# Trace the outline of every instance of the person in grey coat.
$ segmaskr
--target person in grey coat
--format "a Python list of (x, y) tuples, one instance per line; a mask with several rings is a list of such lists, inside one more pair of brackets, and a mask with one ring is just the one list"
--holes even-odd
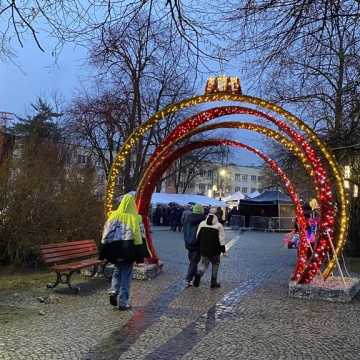
[(198, 226), (204, 219), (204, 210), (202, 206), (197, 204), (192, 207), (192, 214), (188, 215), (184, 220), (184, 224), (183, 226), (185, 247), (188, 251), (189, 264), (187, 273), (186, 277), (186, 281), (188, 286), (192, 286), (192, 282), (194, 278), (197, 273), (197, 266), (200, 260), (200, 249), (196, 239), (196, 235)]

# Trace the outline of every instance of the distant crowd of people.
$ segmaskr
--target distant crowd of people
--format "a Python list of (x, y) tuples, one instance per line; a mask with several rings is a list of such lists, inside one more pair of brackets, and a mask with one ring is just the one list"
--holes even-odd
[[(168, 204), (170, 205), (164, 205), (158, 204), (153, 211), (152, 216), (152, 222), (154, 226), (169, 226), (172, 231), (182, 231), (184, 220), (189, 213), (190, 215), (193, 204), (183, 206), (173, 203)], [(238, 225), (240, 213), (239, 208), (234, 206), (233, 208), (226, 207), (224, 211), (221, 207), (213, 208), (210, 206), (203, 207), (205, 216), (212, 212), (217, 216), (219, 222), (223, 225), (234, 226)]]

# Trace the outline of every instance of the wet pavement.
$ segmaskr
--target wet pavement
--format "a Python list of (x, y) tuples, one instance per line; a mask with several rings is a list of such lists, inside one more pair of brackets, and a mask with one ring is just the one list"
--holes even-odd
[(280, 234), (248, 232), (240, 234), (226, 231), (227, 240), (235, 239), (227, 257), (222, 257), (219, 277), (222, 287), (218, 289), (209, 289), (209, 273), (205, 276), (199, 288), (185, 288), (184, 277), (187, 261), (181, 234), (154, 230), (154, 237), (160, 257), (164, 263), (164, 273), (150, 281), (133, 281), (132, 294), (133, 311), (127, 312), (118, 312), (108, 304), (107, 290), (108, 284), (104, 279), (82, 280), (80, 295), (73, 295), (65, 289), (55, 292), (54, 300), (47, 304), (35, 300), (39, 296), (47, 296), (54, 292), (43, 289), (34, 289), (15, 294), (0, 292), (0, 311), (13, 312), (17, 315), (0, 317), (2, 321), (0, 335), (0, 359), (86, 359), (91, 360), (110, 359), (185, 359), (360, 359), (360, 300), (358, 296), (351, 304), (343, 304), (287, 298), (288, 280), (295, 263), (295, 251), (283, 248)]

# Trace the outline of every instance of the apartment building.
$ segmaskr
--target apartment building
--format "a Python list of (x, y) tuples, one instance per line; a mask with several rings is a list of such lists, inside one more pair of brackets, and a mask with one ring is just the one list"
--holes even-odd
[[(199, 167), (198, 174), (194, 177), (190, 183), (186, 182), (187, 175), (185, 172), (179, 185), (179, 192), (183, 192), (185, 188), (185, 193), (190, 193), (201, 194), (216, 198), (222, 198), (239, 191), (244, 194), (248, 194), (252, 192), (261, 190), (265, 185), (261, 174), (263, 166), (231, 164), (225, 165), (214, 163), (202, 163)], [(169, 192), (174, 192), (174, 184), (169, 181), (163, 186), (162, 191)]]

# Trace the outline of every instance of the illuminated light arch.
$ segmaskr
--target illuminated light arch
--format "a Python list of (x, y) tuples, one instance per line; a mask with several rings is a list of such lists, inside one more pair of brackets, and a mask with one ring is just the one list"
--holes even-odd
[[(339, 210), (340, 228), (337, 235), (336, 250), (336, 255), (340, 254), (344, 246), (346, 238), (348, 222), (347, 197), (343, 182), (343, 177), (341, 173), (340, 168), (331, 152), (327, 148), (325, 144), (320, 140), (311, 128), (291, 113), (272, 103), (265, 100), (249, 96), (244, 96), (227, 93), (212, 94), (194, 97), (175, 104), (172, 104), (154, 114), (150, 119), (140, 126), (130, 135), (117, 155), (110, 172), (107, 187), (105, 209), (107, 214), (112, 210), (116, 178), (132, 148), (145, 133), (147, 131), (151, 129), (153, 125), (160, 121), (166, 116), (186, 108), (204, 103), (220, 101), (230, 101), (248, 103), (277, 113), (299, 128), (306, 133), (310, 140), (314, 142), (324, 157), (328, 162), (330, 168), (335, 178), (335, 182), (339, 199)], [(335, 266), (335, 259), (332, 257), (324, 273), (325, 276), (329, 275)]]
[[(138, 185), (136, 193), (136, 204), (138, 205), (141, 199), (144, 186), (148, 179), (151, 170), (156, 164), (155, 159), (159, 159), (163, 154), (167, 154), (171, 149), (175, 145), (183, 140), (199, 133), (219, 129), (227, 128), (242, 129), (257, 132), (279, 142), (282, 145), (288, 150), (296, 155), (300, 160), (309, 176), (312, 177), (313, 173), (313, 165), (303, 153), (300, 147), (278, 132), (276, 131), (257, 124), (242, 122), (220, 122), (222, 123), (211, 124), (211, 125), (194, 128), (190, 128), (186, 133), (179, 137), (171, 143), (167, 143), (166, 138), (163, 143), (160, 144), (157, 149), (161, 147), (161, 151), (156, 151), (156, 155), (154, 159), (150, 158), (147, 164), (146, 169)], [(316, 197), (319, 203), (321, 203), (319, 188), (315, 187), (317, 195)], [(163, 146), (164, 142), (168, 145)]]
[[(227, 106), (209, 109), (199, 113), (185, 120), (181, 123), (171, 132), (168, 135), (158, 147), (150, 158), (148, 164), (152, 164), (156, 162), (160, 155), (164, 152), (169, 151), (171, 146), (185, 138), (190, 136), (197, 132), (195, 129), (206, 122), (214, 119), (219, 116), (227, 115), (242, 114), (254, 115), (269, 120), (274, 123), (288, 135), (304, 152), (304, 156), (300, 155), (300, 159), (306, 156), (310, 163), (314, 164), (316, 168), (313, 172), (312, 178), (315, 180), (315, 187), (317, 194), (318, 201), (321, 207), (321, 211), (322, 219), (319, 233), (321, 235), (316, 247), (313, 259), (303, 276), (311, 278), (319, 271), (324, 260), (325, 254), (323, 249), (329, 250), (329, 244), (326, 230), (329, 230), (329, 235), (332, 236), (334, 223), (334, 210), (332, 204), (331, 188), (326, 179), (326, 173), (322, 166), (321, 161), (318, 157), (314, 149), (310, 146), (302, 135), (298, 134), (283, 122), (269, 115), (256, 110), (237, 106)], [(257, 129), (265, 134), (273, 134), (274, 139), (279, 139), (281, 135), (264, 127), (257, 127), (255, 126), (251, 129)], [(138, 200), (141, 196), (141, 190), (143, 181), (147, 178), (150, 165), (145, 172), (138, 187)], [(306, 252), (298, 255), (306, 257)], [(198, 131), (204, 131), (202, 126)], [(248, 127), (252, 127), (249, 123)]]
[[(308, 174), (312, 176), (313, 169), (312, 165), (307, 158), (302, 152), (301, 148), (297, 144), (292, 142), (281, 134), (273, 130), (257, 124), (237, 122), (222, 122), (206, 126), (195, 128), (194, 129), (190, 128), (180, 136), (166, 146), (163, 146), (164, 143), (168, 143), (166, 138), (163, 143), (158, 146), (162, 148), (161, 152), (156, 152), (156, 157), (157, 161), (153, 161), (149, 160), (150, 163), (140, 182), (136, 192), (136, 201), (140, 215), (146, 215), (147, 211), (147, 207), (144, 208), (141, 204), (141, 200), (144, 198), (144, 194), (146, 187), (150, 180), (152, 174), (160, 164), (169, 164), (165, 159), (175, 144), (198, 133), (221, 128), (235, 128), (255, 131), (273, 139), (277, 141), (287, 149), (295, 154), (300, 160)], [(320, 247), (326, 245), (326, 239), (322, 239), (319, 243), (319, 247), (315, 253), (318, 254), (314, 259), (314, 261), (322, 263), (325, 253)], [(302, 258), (305, 260), (307, 257), (307, 247), (299, 247), (298, 254), (298, 258)], [(297, 280), (301, 279), (301, 271), (296, 271)], [(186, 121), (178, 125), (179, 129)], [(306, 278), (306, 267), (304, 270), (304, 275)], [(317, 193), (317, 198), (319, 199), (320, 195)], [(192, 126), (197, 126), (193, 122)], [(172, 137), (170, 132), (168, 137)], [(173, 130), (176, 132), (177, 128)]]
[[(307, 252), (308, 248), (306, 233), (306, 223), (300, 201), (295, 189), (290, 180), (276, 162), (257, 149), (248, 145), (232, 140), (217, 139), (213, 140), (207, 140), (190, 143), (174, 151), (173, 153), (165, 155), (161, 158), (158, 166), (152, 168), (151, 172), (148, 177), (139, 205), (138, 210), (140, 214), (146, 214), (150, 205), (152, 194), (158, 181), (171, 163), (172, 163), (185, 154), (193, 150), (204, 147), (224, 145), (242, 148), (255, 154), (265, 161), (270, 167), (280, 178), (288, 192), (295, 206), (295, 210), (299, 228), (300, 241), (299, 252)], [(146, 233), (147, 243), (153, 258), (157, 259), (157, 254), (152, 242), (151, 227), (148, 215), (143, 216)], [(298, 273), (301, 274), (304, 272), (306, 265), (306, 259), (303, 257), (298, 257), (293, 276), (294, 281)]]

